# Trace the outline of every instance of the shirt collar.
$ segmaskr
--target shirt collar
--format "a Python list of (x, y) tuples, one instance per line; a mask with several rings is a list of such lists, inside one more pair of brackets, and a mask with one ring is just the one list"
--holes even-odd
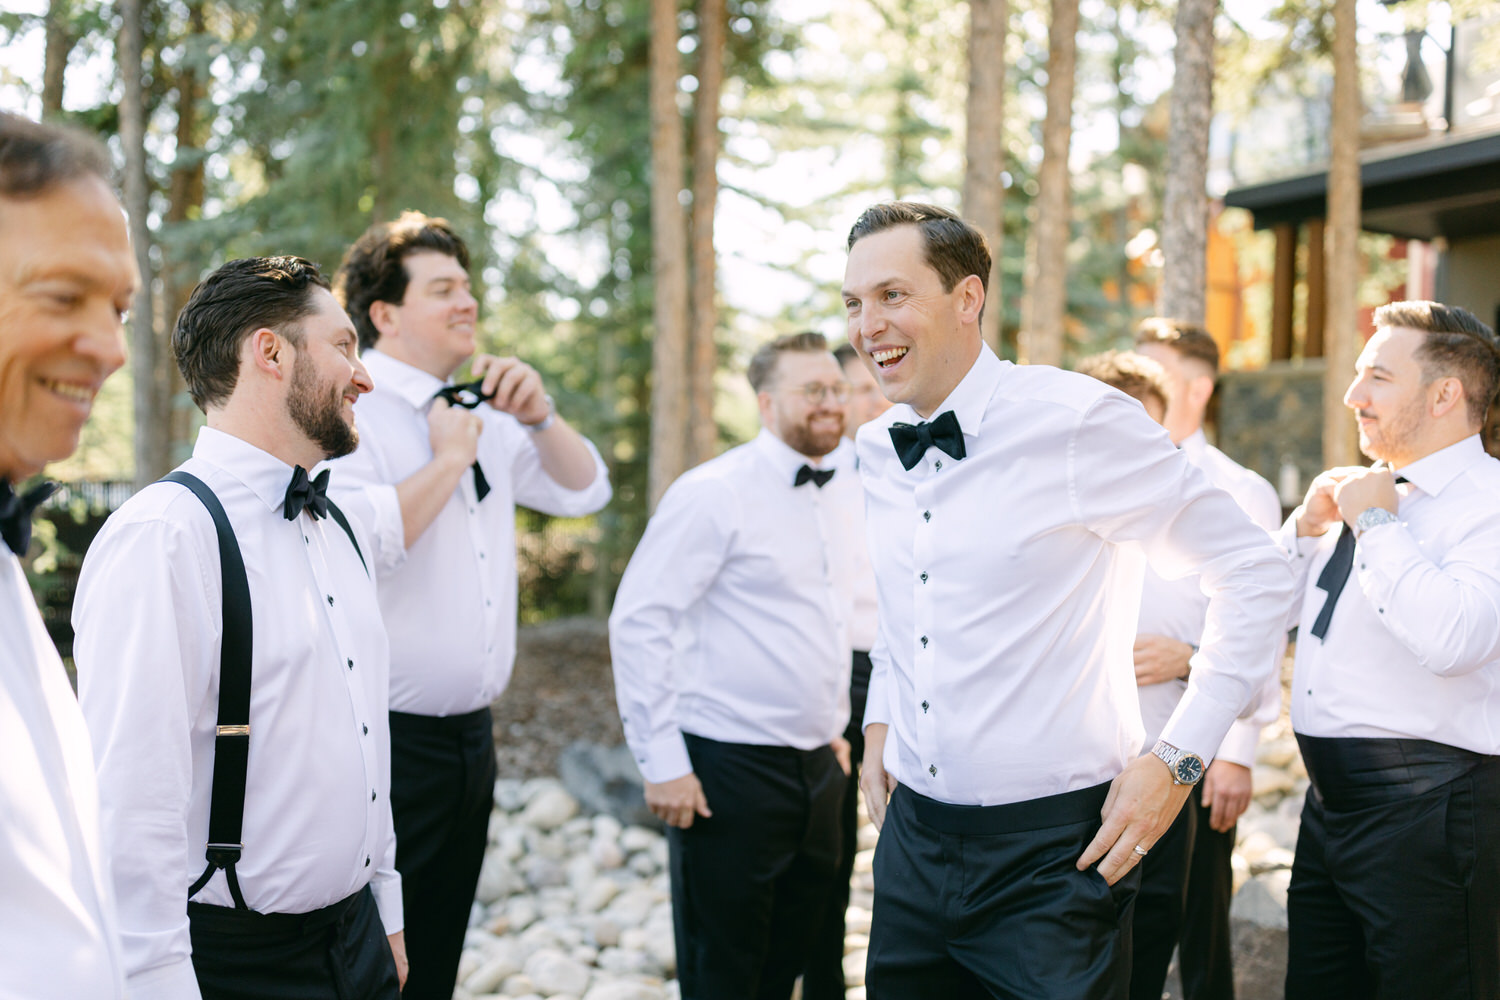
[(1489, 458), (1480, 441), (1480, 436), (1476, 433), (1456, 443), (1432, 453), (1395, 471), (1428, 495), (1435, 496), (1472, 465)]
[[(978, 438), (983, 418), (1002, 376), (1012, 365), (1001, 360), (988, 345), (982, 344), (980, 353), (968, 372), (942, 403), (934, 409), (928, 420), (932, 419), (946, 411), (952, 410), (966, 438)], [(897, 413), (896, 420), (915, 424), (924, 420), (909, 404), (896, 404), (890, 411)]]
[(778, 475), (788, 487), (792, 487), (797, 471), (805, 464), (816, 469), (835, 467), (834, 456), (838, 455), (837, 451), (820, 459), (814, 459), (796, 451), (767, 429), (762, 427), (753, 443), (772, 465)]
[(393, 392), (416, 409), (423, 410), (447, 383), (429, 373), (381, 352), (374, 347), (361, 353), (361, 358), (372, 379), (379, 388)]
[(207, 426), (200, 429), (192, 455), (211, 464), (237, 479), (249, 489), (271, 509), (280, 512), (283, 508), (287, 490), (294, 468), (278, 458), (240, 438)]
[(1189, 458), (1195, 462), (1205, 454), (1209, 446), (1204, 432), (1201, 427), (1186, 438), (1180, 443), (1179, 447)]

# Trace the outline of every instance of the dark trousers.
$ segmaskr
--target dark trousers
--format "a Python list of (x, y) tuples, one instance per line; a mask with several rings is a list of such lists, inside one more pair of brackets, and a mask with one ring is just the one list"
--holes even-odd
[(195, 974), (204, 1000), (395, 1000), (400, 996), (394, 960), (370, 890), (366, 887), (336, 904), (305, 914), (265, 914), (191, 902), (187, 903)]
[(1289, 949), (1287, 1000), (1322, 1000), (1326, 997), (1443, 1000), (1493, 1000), (1500, 997), (1500, 760), (1422, 740), (1313, 738), (1297, 734), (1311, 782), (1304, 808), (1288, 897)]
[(844, 736), (851, 746), (851, 772), (846, 780), (840, 810), (840, 862), (834, 877), (832, 892), (822, 924), (816, 933), (803, 979), (803, 1000), (844, 1000), (846, 993), (843, 960), (846, 931), (845, 916), (848, 907), (854, 859), (857, 852), (859, 780), (860, 765), (864, 752), (863, 723), (870, 675), (872, 667), (868, 652), (854, 651), (850, 692), (851, 714)]
[(392, 759), (391, 799), (397, 844), (396, 866), (402, 877), (405, 937), (410, 973), (403, 995), (406, 1000), (450, 1000), (486, 845), (496, 772), (491, 713), (488, 707), (462, 716), (434, 717), (390, 712)]
[(1130, 1000), (1160, 1000), (1172, 954), (1180, 943), (1180, 968), (1186, 1000), (1233, 1000), (1234, 993), (1230, 947), (1229, 910), (1232, 893), (1231, 860), (1236, 830), (1220, 834), (1209, 827), (1210, 810), (1203, 803), (1201, 785), (1195, 786), (1183, 810), (1140, 865), (1141, 882), (1135, 905)]
[(821, 923), (839, 854), (838, 810), (845, 777), (829, 747), (804, 752), (790, 748), (723, 743), (687, 734), (687, 747), (694, 771), (702, 785), (712, 818), (697, 817), (690, 829), (669, 829), (670, 871), (678, 972), (683, 1000), (787, 1000), (805, 964), (813, 932)]
[(1105, 785), (1008, 805), (983, 807), (942, 804), (899, 785), (890, 801), (874, 860), (875, 898), (866, 979), (869, 1000), (980, 1000), (1122, 1000), (1128, 993), (1131, 951), (1130, 930), (1139, 868), (1110, 887), (1094, 868), (1080, 872), (1075, 864), (1100, 827), (1100, 813), (1109, 785)]

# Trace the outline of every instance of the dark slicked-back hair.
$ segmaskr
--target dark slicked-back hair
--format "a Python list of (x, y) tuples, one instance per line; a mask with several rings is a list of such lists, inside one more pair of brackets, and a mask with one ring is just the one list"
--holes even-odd
[(242, 343), (249, 334), (262, 328), (270, 329), (295, 344), (301, 343), (300, 321), (314, 311), (313, 288), (329, 289), (329, 283), (313, 262), (293, 256), (236, 259), (221, 266), (198, 284), (177, 320), (172, 339), (173, 354), (193, 399), (203, 411), (228, 399), (237, 384)]
[(1158, 343), (1169, 347), (1183, 359), (1199, 361), (1207, 366), (1213, 374), (1217, 375), (1221, 356), (1217, 343), (1209, 332), (1201, 326), (1189, 322), (1160, 317), (1145, 319), (1137, 329), (1136, 342), (1137, 346)]
[(894, 202), (874, 205), (864, 211), (852, 227), (847, 240), (847, 248), (851, 248), (861, 238), (905, 225), (915, 225), (923, 236), (924, 262), (939, 275), (945, 291), (952, 291), (957, 284), (969, 275), (978, 276), (987, 293), (992, 259), (984, 234), (950, 211), (934, 205), (912, 202)]
[(377, 301), (401, 304), (410, 279), (403, 261), (408, 255), (421, 252), (437, 252), (453, 257), (467, 271), (471, 257), (466, 245), (445, 219), (430, 217), (416, 211), (406, 211), (394, 221), (373, 225), (347, 251), (334, 280), (334, 293), (349, 314), (358, 332), (361, 349), (376, 346), (380, 336), (369, 316), (370, 306)]
[(1467, 310), (1435, 302), (1414, 300), (1389, 303), (1376, 310), (1373, 321), (1376, 328), (1410, 328), (1424, 333), (1426, 337), (1414, 356), (1422, 367), (1424, 380), (1429, 383), (1441, 377), (1457, 376), (1463, 384), (1470, 423), (1482, 426), (1500, 380), (1500, 343), (1491, 329)]
[(1081, 359), (1076, 366), (1076, 371), (1091, 376), (1145, 404), (1150, 399), (1156, 399), (1164, 413), (1168, 405), (1168, 391), (1162, 366), (1151, 359), (1135, 352), (1111, 350)]
[(52, 187), (81, 177), (94, 176), (106, 181), (110, 180), (111, 166), (107, 151), (96, 138), (75, 129), (48, 123), (39, 123), (11, 113), (0, 112), (0, 197), (23, 199), (40, 195)]
[(815, 332), (802, 332), (779, 337), (761, 346), (752, 356), (747, 367), (747, 377), (752, 387), (757, 393), (768, 388), (774, 374), (779, 357), (785, 353), (830, 353), (825, 336)]

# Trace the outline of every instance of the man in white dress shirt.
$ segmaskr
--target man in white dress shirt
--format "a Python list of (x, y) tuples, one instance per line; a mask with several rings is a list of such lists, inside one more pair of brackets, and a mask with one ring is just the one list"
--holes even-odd
[[(980, 233), (945, 209), (897, 202), (868, 209), (851, 230), (844, 288), (850, 339), (896, 406), (857, 435), (881, 619), (867, 712), (863, 787), (873, 819), (883, 823), (875, 860), (875, 901), (867, 973), (870, 998), (1023, 996), (1064, 1000), (1127, 996), (1135, 865), (1173, 821), (1205, 764), (1265, 678), (1291, 589), (1286, 559), (1225, 493), (1214, 488), (1137, 402), (1083, 375), (999, 361), (979, 337), (991, 256)], [(1140, 567), (1137, 544), (1164, 574), (1197, 574), (1210, 597), (1204, 646), (1194, 658), (1188, 690), (1152, 752), (1139, 756), (1143, 734), (1132, 666)]]
[(0, 996), (9, 1000), (66, 1000), (123, 997), (124, 973), (100, 829), (98, 796), (88, 735), (66, 673), (35, 606), (21, 563), (29, 541), (31, 512), (49, 491), (17, 493), (13, 489), (48, 463), (71, 455), (100, 385), (125, 361), (121, 319), (136, 289), (137, 271), (123, 212), (108, 183), (109, 156), (96, 141), (74, 132), (0, 112), (0, 538), (0, 799)]
[[(849, 637), (853, 647), (849, 690), (850, 717), (842, 737), (850, 743), (851, 772), (846, 780), (840, 818), (840, 860), (823, 923), (816, 933), (803, 978), (802, 995), (805, 1000), (843, 1000), (846, 993), (846, 977), (843, 962), (847, 935), (846, 918), (858, 838), (858, 772), (864, 749), (863, 724), (871, 667), (869, 654), (878, 633), (877, 604), (873, 574), (861, 539), (858, 554), (859, 566), (854, 583), (854, 605)], [(891, 405), (851, 345), (844, 341), (833, 352), (851, 388), (846, 411), (845, 438), (828, 460), (845, 475), (858, 478), (853, 441), (858, 428), (883, 413)]]
[(759, 405), (762, 428), (757, 438), (687, 472), (667, 490), (625, 572), (610, 620), (611, 654), (624, 732), (645, 781), (646, 802), (668, 825), (677, 962), (683, 1000), (787, 1000), (827, 907), (839, 852), (838, 817), (847, 769), (847, 746), (839, 737), (848, 719), (849, 627), (861, 516), (858, 480), (825, 460), (840, 442), (849, 387), (821, 335), (809, 333), (781, 337), (758, 350), (747, 371)]
[(1291, 718), (1311, 781), (1304, 808), (1288, 898), (1290, 952), (1286, 996), (1292, 1000), (1329, 997), (1443, 1000), (1500, 996), (1500, 573), (1500, 463), (1484, 453), (1479, 435), (1500, 374), (1500, 346), (1491, 330), (1463, 309), (1427, 302), (1397, 302), (1380, 308), (1344, 401), (1357, 415), (1361, 450), (1380, 463), (1376, 468), (1338, 468), (1320, 475), (1281, 532), (1299, 587)]
[[(495, 779), (495, 757), (490, 707), (508, 684), (515, 657), (517, 582), (514, 530), (517, 503), (554, 516), (581, 516), (600, 510), (611, 496), (606, 468), (594, 447), (558, 416), (536, 370), (514, 357), (474, 356), (477, 302), (470, 293), (468, 248), (445, 221), (410, 212), (367, 231), (347, 253), (334, 285), (356, 327), (376, 389), (360, 406), (361, 448), (333, 465), (336, 497), (370, 526), (382, 609), (391, 641), (392, 796), (412, 974), (402, 995), (408, 1000), (446, 1000), (451, 996), (485, 847)], [(472, 355), (470, 389), (458, 393), (447, 382)]]
[[(1180, 973), (1187, 1000), (1233, 1000), (1229, 928), (1235, 825), (1251, 799), (1251, 770), (1261, 729), (1280, 714), (1280, 670), (1268, 672), (1252, 715), (1235, 721), (1187, 806), (1141, 864), (1141, 883), (1135, 904), (1131, 990), (1132, 1000), (1160, 1000), (1172, 954), (1180, 946)], [(1269, 533), (1279, 528), (1281, 508), (1274, 490), (1263, 478), (1241, 467), (1208, 443), (1201, 426), (1218, 371), (1219, 350), (1211, 335), (1200, 326), (1159, 318), (1145, 321), (1137, 333), (1139, 354), (1113, 352), (1077, 368), (1140, 399), (1120, 378), (1131, 365), (1150, 365), (1158, 374), (1165, 405), (1155, 413), (1151, 402), (1142, 401), (1191, 461)], [(1149, 751), (1186, 689), (1191, 657), (1201, 643), (1207, 603), (1195, 576), (1169, 581), (1147, 567), (1141, 598), (1141, 614), (1134, 649), (1136, 678), (1146, 736), (1143, 747)]]
[(400, 886), (390, 814), (387, 709), (388, 649), (372, 579), (363, 565), (369, 542), (325, 499), (326, 476), (309, 481), (306, 469), (356, 447), (353, 404), (371, 385), (357, 354), (356, 332), (314, 265), (295, 256), (230, 261), (199, 283), (177, 321), (172, 346), (191, 395), (208, 417), (190, 458), (167, 480), (143, 489), (111, 516), (85, 556), (74, 613), (80, 698), (93, 740), (131, 995), (163, 1000), (279, 997), (395, 1000), (403, 957)]

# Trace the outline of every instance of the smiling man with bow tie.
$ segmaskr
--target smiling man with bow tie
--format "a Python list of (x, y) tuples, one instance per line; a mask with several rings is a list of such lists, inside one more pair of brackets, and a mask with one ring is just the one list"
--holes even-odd
[(94, 745), (131, 995), (172, 1000), (279, 997), (396, 1000), (404, 967), (401, 895), (389, 801), (388, 644), (366, 559), (370, 541), (326, 498), (327, 473), (310, 478), (307, 469), (357, 447), (353, 405), (372, 385), (358, 357), (356, 332), (315, 266), (299, 257), (232, 260), (201, 281), (177, 321), (172, 347), (190, 392), (208, 417), (190, 459), (161, 482), (142, 490), (110, 517), (84, 559), (74, 614), (80, 698)]
[(622, 579), (610, 621), (610, 646), (624, 733), (644, 778), (647, 805), (668, 824), (677, 961), (683, 1000), (788, 1000), (830, 898), (840, 849), (839, 820), (848, 748), (840, 736), (849, 714), (850, 626), (864, 514), (857, 478), (826, 463), (841, 440), (849, 385), (820, 333), (785, 335), (757, 350), (748, 367), (763, 423), (758, 437), (685, 473), (666, 491)]
[[(982, 234), (946, 210), (913, 202), (872, 206), (851, 229), (844, 292), (850, 340), (895, 405), (857, 435), (881, 621), (868, 699), (862, 786), (881, 835), (875, 858), (875, 899), (866, 979), (870, 998), (910, 1000), (1020, 996), (1056, 1000), (1126, 997), (1130, 966), (1130, 924), (1138, 863), (1170, 824), (1234, 719), (1245, 709), (1269, 669), (1292, 585), (1285, 557), (1224, 492), (1214, 489), (1134, 400), (1084, 375), (1002, 362), (979, 337), (991, 259)], [(1137, 546), (1167, 575), (1199, 574), (1210, 599), (1204, 638), (1186, 693), (1152, 753), (1138, 756), (1143, 735), (1131, 662), (1142, 570)]]

